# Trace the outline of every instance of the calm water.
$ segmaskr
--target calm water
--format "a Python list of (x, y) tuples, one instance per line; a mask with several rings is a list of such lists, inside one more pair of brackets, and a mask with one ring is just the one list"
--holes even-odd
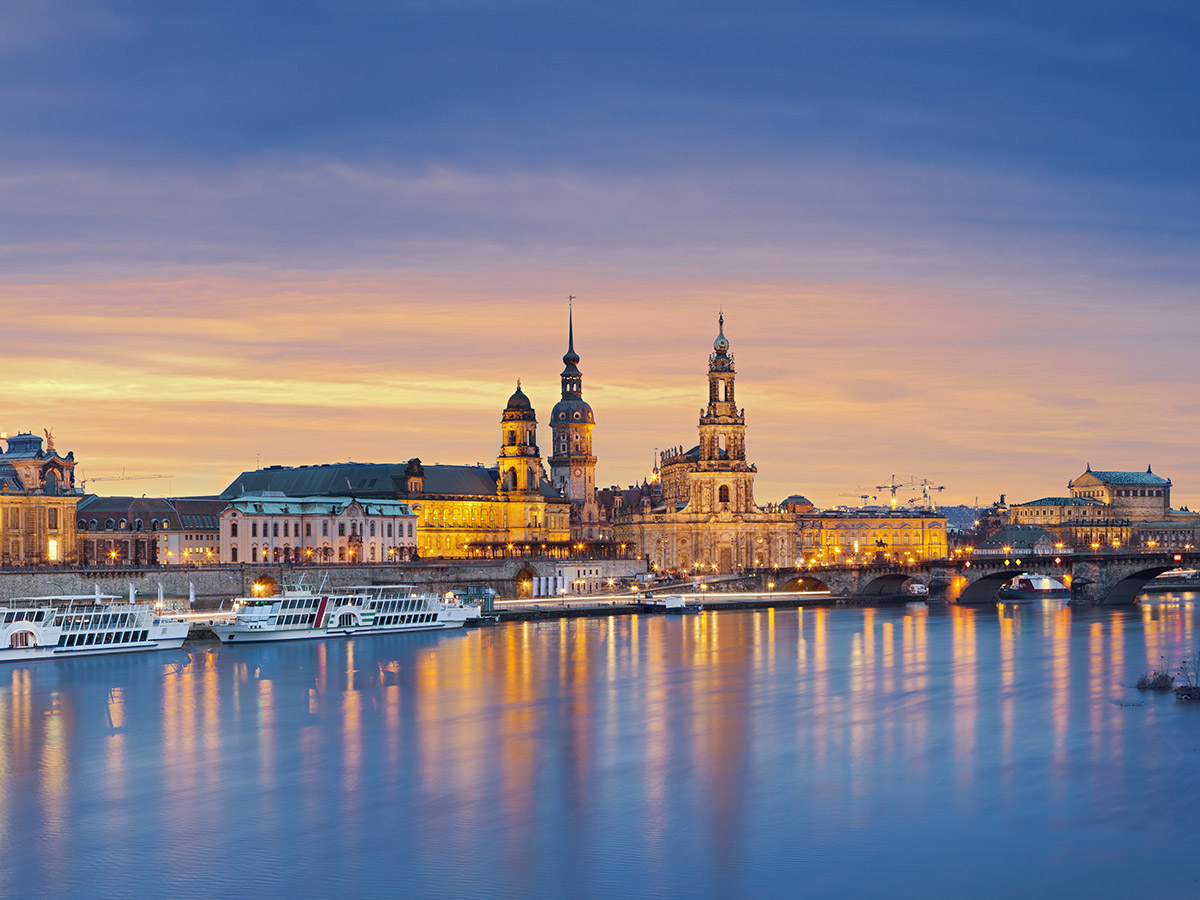
[(508, 625), (459, 633), (275, 646), (197, 647), (177, 652), (0, 667), (0, 897), (799, 897), (1200, 897), (1200, 709), (1130, 688), (1140, 672), (1198, 648), (1196, 610), (1190, 604), (1155, 604), (1127, 611), (853, 608), (710, 613), (684, 618), (627, 617)]

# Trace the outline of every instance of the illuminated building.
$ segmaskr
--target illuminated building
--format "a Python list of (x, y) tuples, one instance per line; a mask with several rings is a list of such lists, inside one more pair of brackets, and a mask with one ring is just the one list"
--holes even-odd
[(230, 502), (246, 494), (276, 493), (289, 498), (324, 498), (343, 497), (360, 501), (395, 500), (406, 503), (417, 516), (417, 552), (420, 557), (468, 558), (531, 555), (565, 556), (571, 552), (570, 527), (571, 501), (561, 496), (546, 477), (536, 442), (536, 413), (518, 384), (501, 415), (501, 447), (496, 466), (424, 465), (418, 457), (401, 463), (342, 463), (293, 467), (273, 466), (243, 473), (219, 495)]
[(43, 439), (30, 433), (19, 433), (7, 441), (0, 455), (0, 565), (38, 565), (75, 563), (78, 558), (75, 510), (80, 498), (74, 487), (75, 458), (71, 451), (64, 458), (55, 451), (53, 433), (46, 430), (44, 450)]
[(1149, 466), (1145, 472), (1103, 471), (1092, 470), (1089, 465), (1083, 474), (1069, 482), (1070, 496), (1043, 498), (1011, 506), (1009, 513), (1012, 524), (1040, 526), (1050, 532), (1063, 549), (1088, 550), (1119, 548), (1183, 548), (1195, 546), (1200, 516), (1192, 512), (1172, 510), (1170, 506), (1171, 481), (1152, 472)]
[(798, 545), (797, 559), (807, 564), (868, 564), (882, 562), (902, 563), (941, 559), (947, 556), (946, 518), (931, 511), (893, 511), (889, 509), (859, 509), (850, 511), (806, 512), (797, 515)]
[(398, 562), (412, 559), (416, 551), (416, 516), (407, 503), (388, 499), (362, 500), (345, 497), (290, 497), (273, 493), (244, 495), (228, 502), (220, 517), (220, 545), (222, 557), (231, 562), (268, 563), (363, 563)]
[(219, 516), (226, 503), (212, 498), (186, 498), (104, 497), (88, 494), (81, 499), (76, 510), (78, 537), (82, 560), (87, 565), (206, 565), (221, 562), (219, 536)]
[(702, 410), (698, 425), (700, 444), (686, 451), (680, 448), (663, 453), (656, 473), (635, 497), (612, 497), (612, 538), (659, 569), (683, 572), (731, 572), (738, 569), (795, 563), (795, 517), (777, 508), (762, 509), (754, 503), (753, 488), (756, 467), (746, 462), (744, 411), (736, 407), (734, 362), (721, 318), (709, 362), (707, 406)]

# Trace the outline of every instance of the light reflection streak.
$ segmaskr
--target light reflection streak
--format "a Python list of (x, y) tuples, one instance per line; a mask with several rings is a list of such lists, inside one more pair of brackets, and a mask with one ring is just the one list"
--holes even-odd
[(1015, 702), (1014, 689), (1016, 676), (1015, 645), (1016, 619), (1012, 616), (1006, 614), (998, 605), (1000, 664), (999, 680), (1001, 701), (1001, 757), (1005, 765), (1006, 780), (1011, 780), (1013, 776), (1012, 766), (1015, 734)]
[(1097, 760), (1101, 759), (1104, 745), (1103, 724), (1104, 681), (1107, 674), (1104, 665), (1104, 641), (1103, 622), (1096, 621), (1089, 624), (1088, 649), (1089, 697), (1089, 731), (1092, 757)]
[(1071, 610), (1069, 606), (1046, 613), (1044, 617), (1051, 635), (1052, 680), (1051, 684), (1052, 712), (1054, 724), (1054, 759), (1057, 764), (1066, 764), (1068, 755), (1067, 737), (1070, 713), (1070, 672)]
[(958, 763), (957, 776), (961, 786), (965, 787), (974, 781), (977, 717), (979, 705), (978, 688), (978, 660), (976, 634), (976, 609), (956, 605), (953, 609), (952, 640), (954, 703), (954, 730), (956, 759)]

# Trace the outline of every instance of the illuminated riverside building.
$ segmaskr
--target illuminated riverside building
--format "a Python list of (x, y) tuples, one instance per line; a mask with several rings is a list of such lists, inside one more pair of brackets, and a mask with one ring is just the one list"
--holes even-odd
[(289, 498), (349, 498), (364, 502), (391, 500), (403, 502), (417, 515), (417, 552), (420, 557), (484, 558), (508, 556), (567, 555), (574, 549), (571, 539), (571, 500), (561, 496), (546, 477), (536, 440), (536, 413), (518, 384), (501, 415), (501, 447), (496, 466), (424, 465), (418, 457), (403, 463), (345, 463), (292, 467), (275, 466), (243, 473), (219, 496), (231, 502), (246, 494), (274, 493)]
[(220, 554), (229, 562), (351, 563), (398, 562), (412, 559), (417, 548), (416, 515), (406, 503), (389, 499), (362, 500), (346, 497), (290, 497), (279, 494), (246, 494), (228, 503), (220, 516)]
[(71, 451), (64, 458), (56, 451), (52, 432), (46, 430), (44, 439), (30, 433), (20, 433), (7, 439), (0, 457), (0, 565), (37, 565), (75, 563), (78, 559), (75, 510), (80, 498), (74, 487), (75, 458)]
[(756, 467), (746, 462), (744, 411), (736, 406), (734, 360), (723, 332), (723, 314), (709, 361), (707, 406), (702, 410), (698, 424), (700, 443), (689, 450), (675, 449), (663, 453), (651, 482), (633, 496), (611, 497), (613, 539), (660, 570), (728, 573), (740, 568), (792, 565), (795, 560), (795, 516), (778, 508), (761, 508), (754, 503), (753, 488)]
[(797, 515), (798, 544), (797, 561), (806, 564), (867, 564), (883, 562), (904, 563), (942, 559), (947, 557), (946, 518), (930, 511), (859, 510), (846, 511), (808, 512)]
[(1196, 545), (1196, 533), (1200, 518), (1196, 513), (1172, 510), (1170, 506), (1171, 481), (1152, 472), (1149, 466), (1145, 472), (1093, 471), (1089, 465), (1083, 474), (1068, 483), (1070, 496), (1048, 497), (1010, 506), (1009, 515), (1011, 524), (1038, 526), (1052, 534), (1061, 549), (1139, 548), (1188, 549)]
[(189, 498), (105, 497), (87, 494), (80, 501), (76, 511), (79, 542), (84, 565), (206, 565), (222, 562), (219, 528), (220, 515), (227, 503), (211, 498)]

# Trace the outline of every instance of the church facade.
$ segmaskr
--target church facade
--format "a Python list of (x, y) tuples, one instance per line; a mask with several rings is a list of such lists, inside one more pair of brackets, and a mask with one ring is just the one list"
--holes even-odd
[(689, 450), (678, 448), (663, 453), (653, 478), (655, 490), (642, 492), (637, 503), (613, 508), (612, 537), (660, 571), (728, 573), (741, 569), (795, 564), (796, 518), (790, 511), (760, 507), (754, 502), (753, 487), (756, 467), (746, 461), (745, 414), (736, 404), (734, 359), (723, 331), (723, 314), (719, 319), (719, 332), (709, 359), (707, 406), (701, 410), (698, 427), (700, 443)]

